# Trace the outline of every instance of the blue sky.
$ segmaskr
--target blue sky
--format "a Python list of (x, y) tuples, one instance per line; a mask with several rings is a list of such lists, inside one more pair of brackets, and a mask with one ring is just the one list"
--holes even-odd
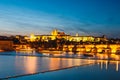
[(56, 28), (69, 34), (75, 34), (76, 32), (80, 34), (81, 35), (90, 35), (99, 36), (104, 34), (108, 36), (109, 37), (119, 37), (120, 39), (120, 0), (0, 0), (0, 34), (4, 34), (4, 35), (8, 34), (12, 35), (14, 34), (18, 34), (27, 35), (31, 33), (40, 34), (49, 34), (51, 30)]

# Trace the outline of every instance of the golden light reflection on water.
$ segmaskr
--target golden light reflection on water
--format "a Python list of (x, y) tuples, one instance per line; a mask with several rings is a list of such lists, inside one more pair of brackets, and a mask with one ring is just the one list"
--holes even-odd
[(56, 58), (40, 57), (31, 57), (25, 56), (19, 57), (21, 56), (16, 56), (16, 64), (17, 68), (23, 69), (24, 73), (25, 73), (29, 74), (38, 72), (45, 71), (60, 69), (74, 66), (77, 66), (89, 64), (95, 64), (97, 62), (99, 65), (101, 70), (104, 69), (108, 70), (109, 64), (112, 64), (113, 63), (115, 67), (115, 70), (118, 71), (119, 71), (119, 61), (115, 61), (103, 60), (92, 60), (88, 59), (90, 60), (86, 59), (77, 59), (61, 58)]
[(60, 67), (60, 60), (61, 62), (60, 58), (50, 58), (50, 60), (48, 61), (50, 61), (48, 66), (49, 66), (50, 71), (51, 70), (61, 68), (62, 64)]
[[(50, 70), (53, 69), (58, 69), (68, 67), (82, 65), (83, 63), (81, 62), (85, 60), (80, 61), (82, 60), (78, 59), (72, 59), (58, 58), (50, 58), (50, 62), (49, 65), (48, 65)], [(86, 63), (88, 63), (87, 61)]]
[(106, 71), (108, 68), (108, 61), (106, 61), (105, 65), (106, 63)]
[[(94, 67), (94, 64), (95, 64), (95, 67), (98, 66), (97, 67), (97, 69), (95, 68), (95, 69), (93, 70), (97, 70), (98, 69), (100, 70), (100, 69), (110, 71), (111, 69), (114, 73), (115, 71), (119, 72), (120, 70), (119, 71), (120, 65), (120, 61), (103, 60), (97, 60), (83, 59), (63, 58), (56, 58), (42, 57), (38, 57), (22, 56), (0, 56), (1, 57), (0, 60), (1, 66), (2, 68), (0, 70), (1, 73), (3, 73), (3, 75), (0, 75), (0, 77), (13, 76), (17, 75), (30, 74), (38, 72), (53, 70), (65, 68), (76, 66), (84, 65), (85, 66), (89, 66), (85, 64), (91, 64), (92, 62), (93, 66), (90, 67)], [(120, 58), (119, 56), (111, 54), (111, 55), (114, 59), (114, 57)], [(106, 54), (104, 55), (102, 56), (104, 56), (108, 55)], [(9, 60), (9, 63), (6, 61)], [(94, 63), (98, 63), (96, 64)], [(4, 62), (5, 61), (7, 62)]]
[[(24, 71), (25, 73), (35, 73), (37, 71), (37, 64), (38, 62), (37, 62), (38, 61), (36, 57), (25, 57), (25, 56), (21, 57), (21, 59), (20, 59), (20, 57), (16, 56), (16, 65), (21, 67), (22, 66), (23, 68), (22, 69), (24, 69)], [(19, 61), (17, 61), (18, 59)], [(19, 58), (19, 59), (18, 58)], [(22, 60), (21, 60), (22, 59)]]
[(101, 69), (104, 69), (105, 66), (106, 71), (108, 69), (109, 65), (110, 64), (114, 64), (115, 68), (115, 71), (119, 71), (119, 66), (120, 62), (118, 61), (110, 61), (106, 60), (108, 61), (104, 60), (99, 60), (97, 61), (100, 66)]
[(41, 57), (35, 57), (21, 56), (16, 56), (16, 60), (15, 58), (16, 62), (15, 65), (16, 65), (18, 69), (22, 69), (25, 73), (29, 73), (29, 74), (43, 71), (54, 70), (64, 68), (75, 66), (85, 65), (86, 64), (90, 64), (96, 62), (93, 60), (89, 60), (75, 59), (61, 58), (55, 58)]
[(26, 73), (30, 72), (35, 73), (37, 70), (37, 58), (33, 57), (26, 58), (25, 56), (25, 60), (26, 60), (24, 64), (26, 72)]
[(116, 71), (120, 70), (119, 69), (119, 65), (118, 67), (119, 62), (117, 60), (116, 65)]

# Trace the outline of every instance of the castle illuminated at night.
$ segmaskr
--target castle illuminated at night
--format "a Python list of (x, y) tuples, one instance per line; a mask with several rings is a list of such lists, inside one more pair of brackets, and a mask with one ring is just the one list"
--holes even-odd
[(103, 41), (107, 41), (107, 38), (104, 36), (100, 37), (88, 36), (79, 36), (79, 35), (77, 32), (75, 36), (69, 35), (64, 32), (61, 32), (56, 29), (54, 29), (51, 33), (50, 35), (37, 35), (31, 34), (29, 39), (31, 40), (29, 41), (35, 41), (36, 39), (39, 40), (40, 39), (46, 41), (50, 39), (51, 40), (55, 40), (56, 38), (59, 39), (65, 39), (71, 41), (80, 42), (80, 41), (84, 42), (88, 42), (86, 41), (91, 42), (96, 42)]

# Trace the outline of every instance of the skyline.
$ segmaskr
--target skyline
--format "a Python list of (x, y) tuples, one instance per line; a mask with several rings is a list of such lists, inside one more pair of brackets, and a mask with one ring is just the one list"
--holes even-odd
[(38, 34), (46, 34), (50, 33), (51, 30), (56, 28), (57, 29), (65, 32), (69, 34), (75, 34), (76, 32), (80, 34), (81, 35), (89, 35), (98, 36), (105, 35), (109, 37), (116, 37), (120, 38), (120, 33), (119, 35), (120, 29), (120, 1), (118, 0), (90, 0), (92, 1), (86, 0), (50, 0), (18, 0), (1, 0), (0, 3), (0, 34), (22, 34), (27, 35), (31, 33)]

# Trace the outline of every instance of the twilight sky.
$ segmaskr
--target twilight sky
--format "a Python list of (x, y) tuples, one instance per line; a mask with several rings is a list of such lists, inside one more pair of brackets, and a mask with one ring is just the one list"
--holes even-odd
[(88, 35), (99, 36), (104, 34), (108, 36), (109, 37), (119, 37), (120, 39), (120, 0), (0, 0), (0, 34), (8, 35), (18, 34), (27, 35), (31, 33), (40, 34), (49, 34), (51, 30), (56, 28), (57, 29), (61, 31), (64, 31), (69, 34), (75, 34), (76, 32), (80, 34), (81, 35)]

